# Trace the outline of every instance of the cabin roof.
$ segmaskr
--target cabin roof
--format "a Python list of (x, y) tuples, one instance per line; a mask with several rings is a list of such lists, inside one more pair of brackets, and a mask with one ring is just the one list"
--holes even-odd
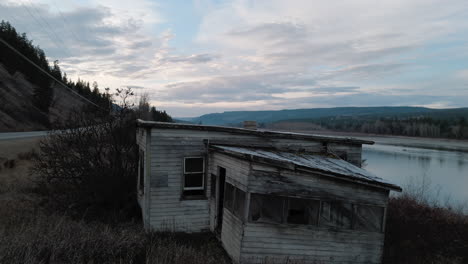
[(348, 137), (325, 136), (321, 135), (284, 132), (265, 130), (253, 130), (241, 128), (229, 127), (221, 126), (201, 125), (193, 124), (177, 123), (173, 123), (150, 121), (146, 121), (139, 119), (137, 121), (137, 127), (143, 127), (163, 129), (184, 129), (191, 130), (212, 131), (242, 134), (252, 135), (264, 137), (277, 138), (302, 139), (307, 140), (312, 140), (324, 142), (334, 142), (338, 143), (359, 144), (374, 144), (373, 141), (357, 139)]
[(401, 191), (401, 187), (380, 178), (371, 173), (344, 160), (317, 153), (296, 153), (281, 151), (250, 148), (215, 145), (209, 146), (216, 151), (242, 158), (279, 167), (295, 170), (312, 171), (320, 173), (326, 176), (330, 176), (341, 179), (374, 186), (397, 191)]

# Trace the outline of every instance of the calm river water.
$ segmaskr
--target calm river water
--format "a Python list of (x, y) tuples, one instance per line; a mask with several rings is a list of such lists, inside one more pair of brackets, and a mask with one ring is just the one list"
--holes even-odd
[(405, 147), (389, 145), (382, 145), (378, 143), (374, 145), (363, 145), (363, 159), (365, 159), (365, 169), (370, 171), (382, 178), (387, 179), (401, 186), (404, 190), (422, 193), (430, 199), (438, 201), (442, 205), (450, 204), (455, 206), (464, 203), (468, 203), (468, 153), (466, 152), (435, 150), (412, 147)]

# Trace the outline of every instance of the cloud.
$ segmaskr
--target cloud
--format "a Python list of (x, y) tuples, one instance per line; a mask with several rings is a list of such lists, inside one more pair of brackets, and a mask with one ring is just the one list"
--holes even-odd
[[(86, 5), (67, 2), (60, 3), (61, 12), (48, 0), (42, 0), (40, 4), (0, 3), (0, 16), (10, 19), (24, 31), (32, 32), (32, 37), (53, 59), (58, 58), (66, 71), (74, 76), (98, 81), (101, 87), (137, 86), (150, 94), (153, 103), (167, 107), (174, 115), (184, 116), (211, 111), (339, 106), (394, 105), (464, 106), (468, 95), (466, 87), (468, 63), (466, 40), (468, 33), (468, 6), (465, 0), (400, 0), (388, 1), (358, 0), (354, 1), (266, 0), (262, 1), (234, 0), (230, 1), (198, 0), (194, 4), (198, 31), (189, 33), (194, 36), (192, 42), (180, 37), (189, 27), (181, 29), (173, 26), (178, 17), (168, 16), (162, 7), (173, 3), (138, 0), (128, 2), (105, 0), (90, 0)], [(43, 21), (51, 25), (60, 39), (55, 39), (52, 32)], [(34, 16), (29, 15), (25, 5)]]
[(51, 61), (59, 58), (61, 67), (72, 77), (88, 78), (92, 80), (99, 79), (115, 79), (114, 85), (123, 79), (147, 78), (162, 69), (166, 70), (173, 68), (216, 60), (220, 56), (207, 53), (185, 55), (173, 53), (168, 43), (174, 36), (169, 29), (155, 35), (150, 33), (148, 29), (148, 23), (159, 23), (162, 19), (155, 18), (154, 14), (147, 8), (155, 6), (148, 1), (137, 0), (131, 5), (122, 4), (128, 7), (128, 11), (122, 9), (108, 1), (93, 1), (90, 5), (59, 9), (53, 2), (47, 3), (17, 3), (9, 2), (0, 4), (0, 16), (8, 18), (21, 31), (27, 31), (30, 37), (45, 50)]

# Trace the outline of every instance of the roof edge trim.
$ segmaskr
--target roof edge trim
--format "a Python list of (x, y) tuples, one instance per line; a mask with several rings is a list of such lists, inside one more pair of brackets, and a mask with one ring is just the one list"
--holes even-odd
[(211, 131), (231, 133), (243, 134), (274, 138), (283, 138), (296, 139), (313, 140), (323, 142), (343, 143), (352, 144), (367, 144), (371, 145), (374, 144), (374, 141), (365, 140), (348, 137), (335, 137), (318, 135), (310, 134), (304, 134), (287, 132), (283, 132), (266, 130), (251, 130), (242, 128), (228, 127), (222, 126), (202, 125), (192, 124), (174, 123), (150, 121), (145, 121), (137, 118), (137, 126), (140, 127), (164, 129), (183, 129), (192, 130)]

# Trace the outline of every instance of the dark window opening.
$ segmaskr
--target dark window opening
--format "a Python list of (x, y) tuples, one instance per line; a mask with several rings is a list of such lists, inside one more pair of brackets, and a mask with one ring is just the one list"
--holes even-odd
[(251, 197), (250, 213), (250, 217), (251, 221), (257, 222), (276, 223), (283, 223), (283, 217), (284, 199), (278, 196), (257, 194), (252, 194)]
[(296, 224), (304, 224), (317, 225), (318, 221), (318, 216), (320, 205), (320, 201), (314, 200), (294, 198), (288, 198), (288, 206), (287, 223)]
[(322, 204), (320, 216), (320, 220), (319, 224), (322, 226), (344, 228), (351, 228), (352, 224), (353, 207), (351, 203), (335, 202), (322, 202)]
[(183, 194), (185, 198), (191, 198), (187, 196), (204, 196), (205, 188), (204, 177), (205, 179), (205, 165), (203, 157), (189, 157), (184, 159), (184, 181)]
[(185, 174), (185, 185), (184, 189), (188, 190), (192, 189), (203, 189), (203, 173), (195, 173), (191, 174)]
[(186, 190), (182, 193), (184, 194), (184, 198), (189, 199), (193, 198), (196, 199), (197, 199), (201, 198), (199, 197), (204, 195), (204, 190)]
[(245, 213), (244, 214), (245, 207), (246, 193), (232, 185), (233, 184), (226, 183), (224, 194), (224, 207), (229, 211), (240, 219), (243, 220)]
[(268, 195), (252, 193), (251, 195), (249, 213), (249, 221), (253, 222), (272, 223), (282, 223), (304, 225), (313, 225), (327, 227), (346, 229), (352, 229), (379, 232), (383, 232), (384, 207), (363, 205), (356, 205), (340, 201), (322, 201), (310, 199)]
[(365, 230), (370, 231), (381, 232), (383, 228), (384, 208), (382, 207), (376, 206), (360, 205), (356, 205), (355, 216), (355, 229), (360, 230)]
[(235, 188), (235, 195), (234, 210), (234, 214), (240, 218), (241, 219), (245, 218), (244, 217), (245, 201), (246, 193), (243, 191), (237, 188)]
[(231, 212), (233, 211), (234, 195), (234, 188), (231, 184), (227, 183), (226, 182), (224, 197), (224, 207), (230, 211)]
[(185, 173), (195, 173), (204, 172), (204, 158), (200, 157), (195, 157), (193, 158), (185, 158), (185, 165), (184, 167)]

